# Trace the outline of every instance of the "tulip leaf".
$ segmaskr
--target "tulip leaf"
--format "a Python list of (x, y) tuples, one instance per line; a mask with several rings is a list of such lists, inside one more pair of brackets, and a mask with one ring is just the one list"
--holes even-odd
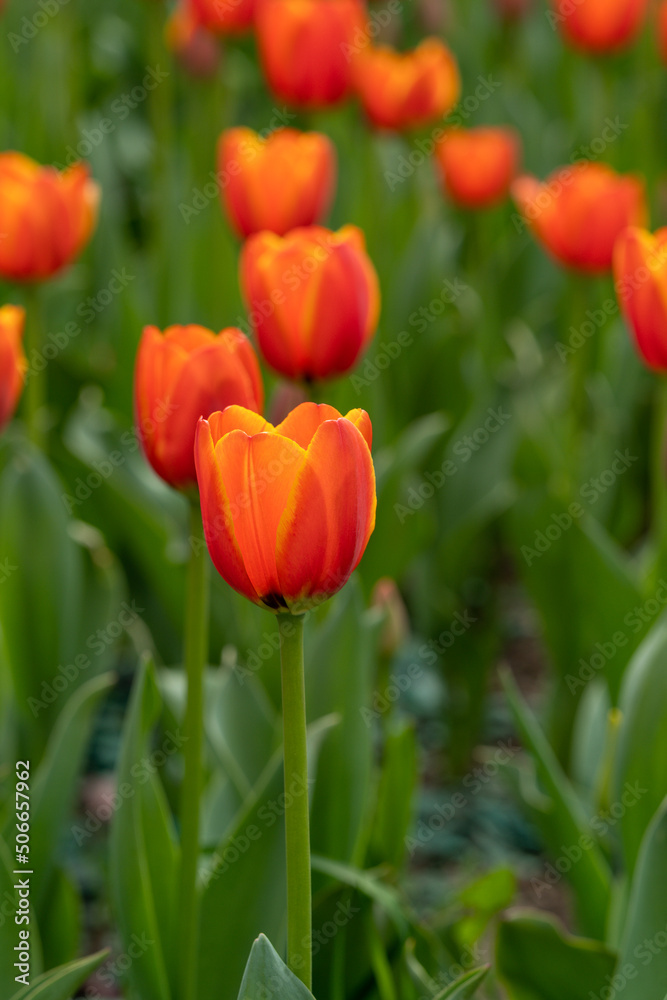
[(667, 880), (667, 797), (646, 830), (641, 846), (632, 883), (617, 973), (624, 983), (617, 989), (623, 993), (624, 1000), (645, 1000), (652, 997), (661, 997), (667, 989)]
[(393, 727), (385, 736), (384, 745), (383, 765), (378, 788), (375, 816), (373, 824), (371, 847), (373, 860), (399, 867), (405, 855), (405, 840), (413, 818), (415, 788), (417, 780), (417, 748), (414, 724), (405, 722)]
[(468, 1000), (473, 997), (488, 974), (489, 967), (478, 968), (471, 970), (436, 994), (433, 1000)]
[[(176, 889), (178, 850), (164, 793), (156, 773), (158, 758), (150, 758), (149, 737), (160, 712), (161, 702), (152, 664), (144, 661), (136, 678), (125, 724), (118, 769), (118, 784), (121, 801), (112, 820), (110, 848), (110, 865), (114, 904), (122, 939), (127, 948), (136, 936), (144, 935), (151, 942), (130, 965), (127, 975), (136, 993), (160, 1000), (171, 1000), (170, 982), (175, 976), (173, 965), (176, 953)], [(178, 748), (178, 741), (168, 734), (169, 745), (165, 739), (162, 757)]]
[(44, 759), (35, 774), (31, 792), (31, 859), (36, 878), (32, 898), (40, 919), (42, 905), (49, 891), (49, 885), (55, 862), (54, 846), (69, 814), (76, 791), (76, 785), (90, 736), (94, 714), (102, 698), (116, 680), (113, 674), (105, 674), (84, 683), (65, 704), (50, 737)]
[[(254, 939), (262, 932), (279, 943), (284, 935), (286, 904), (284, 814), (286, 805), (281, 748), (270, 759), (259, 781), (247, 797), (232, 826), (209, 858), (200, 878), (202, 890), (201, 895), (199, 951), (199, 996), (214, 996), (220, 1000), (234, 1000), (243, 972), (245, 958)], [(309, 783), (314, 780), (322, 741), (339, 719), (329, 716), (310, 724), (308, 734)], [(308, 795), (308, 789), (296, 787), (287, 794)]]
[(80, 986), (100, 965), (108, 955), (108, 950), (104, 950), (46, 972), (34, 979), (29, 986), (22, 988), (12, 996), (12, 1000), (69, 1000)]
[(324, 621), (313, 634), (306, 634), (305, 648), (307, 704), (310, 718), (315, 719), (331, 712), (338, 712), (342, 721), (328, 737), (318, 759), (318, 779), (313, 798), (311, 841), (313, 852), (344, 861), (359, 861), (358, 852), (369, 800), (372, 758), (372, 727), (363, 712), (370, 705), (375, 646), (380, 620), (378, 614), (365, 612), (357, 580), (353, 579), (335, 601)]
[(264, 934), (260, 934), (252, 947), (237, 1000), (255, 1000), (270, 993), (271, 1000), (313, 1000), (312, 994), (300, 980), (288, 969)]
[(615, 967), (616, 955), (598, 941), (570, 936), (560, 928), (556, 920), (530, 911), (520, 911), (501, 922), (498, 930), (496, 953), (498, 974), (506, 987), (511, 1000), (575, 1000), (588, 1000), (591, 995), (597, 996), (606, 987)]
[[(502, 681), (516, 724), (527, 748), (534, 757), (538, 774), (547, 796), (543, 813), (536, 811), (536, 816), (552, 852), (559, 856), (566, 849), (577, 847), (581, 854), (577, 864), (571, 864), (567, 876), (575, 890), (579, 917), (584, 932), (603, 940), (611, 883), (611, 873), (604, 857), (594, 840), (591, 824), (580, 801), (557, 760), (542, 730), (520, 694), (509, 672), (503, 671)], [(576, 845), (587, 844), (586, 849)]]
[(661, 622), (652, 630), (636, 653), (626, 673), (619, 703), (622, 718), (613, 770), (613, 800), (622, 802), (630, 788), (633, 798), (631, 807), (626, 808), (619, 829), (624, 849), (626, 868), (632, 874), (646, 829), (667, 792), (667, 672), (664, 667), (667, 660), (667, 622)]

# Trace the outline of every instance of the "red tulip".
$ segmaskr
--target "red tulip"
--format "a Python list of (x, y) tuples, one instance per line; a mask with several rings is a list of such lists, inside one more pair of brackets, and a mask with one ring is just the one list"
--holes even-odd
[(0, 429), (4, 428), (11, 418), (15, 410), (22, 391), (26, 372), (28, 365), (23, 351), (22, 342), (25, 319), (25, 310), (19, 306), (5, 305), (0, 308)]
[(218, 70), (221, 53), (218, 41), (207, 28), (202, 25), (199, 19), (185, 0), (181, 0), (173, 11), (167, 23), (165, 34), (167, 45), (174, 53), (185, 70), (194, 76), (204, 78), (214, 76)]
[(249, 128), (241, 127), (227, 130), (221, 136), (218, 148), (219, 174), (227, 180), (222, 189), (223, 202), (235, 230), (242, 238), (265, 229), (283, 236), (288, 230), (321, 222), (328, 212), (334, 193), (337, 172), (335, 148), (328, 137), (317, 132), (303, 133), (291, 128), (278, 129), (264, 139)]
[(240, 266), (242, 287), (261, 353), (275, 370), (292, 379), (322, 379), (345, 373), (355, 364), (375, 332), (379, 311), (380, 298), (377, 274), (366, 252), (363, 233), (354, 226), (346, 226), (335, 233), (318, 226), (293, 230), (282, 238), (272, 233), (263, 232), (249, 238), (242, 251)]
[(635, 38), (643, 25), (649, 0), (552, 0), (553, 12), (548, 15), (553, 27), (557, 26), (565, 38), (576, 47), (592, 53), (602, 53), (618, 50), (629, 45)]
[(505, 198), (516, 175), (520, 154), (520, 139), (513, 129), (502, 127), (479, 127), (467, 130), (459, 128), (448, 129), (442, 139), (436, 144), (435, 156), (442, 182), (446, 192), (454, 202), (469, 208), (486, 207)]
[(531, 176), (518, 177), (512, 188), (513, 196), (533, 234), (561, 264), (586, 272), (604, 272), (611, 268), (614, 245), (619, 234), (628, 226), (645, 224), (647, 214), (644, 182), (634, 175), (620, 175), (605, 164), (586, 162), (559, 169), (543, 184)]
[(250, 29), (253, 24), (255, 9), (255, 0), (188, 0), (191, 6), (192, 11), (201, 25), (211, 31), (223, 34), (236, 34)]
[(100, 189), (90, 178), (87, 166), (81, 161), (61, 172), (52, 167), (43, 167), (21, 153), (7, 152), (0, 155), (0, 275), (8, 280), (35, 281), (50, 277), (69, 264), (86, 244), (95, 226)]
[(356, 33), (365, 29), (364, 4), (359, 0), (258, 0), (256, 14), (256, 32), (262, 64), (270, 88), (279, 99), (303, 108), (315, 108), (337, 103), (347, 96), (351, 88), (351, 59)]
[(617, 241), (614, 253), (614, 272), (617, 295), (627, 323), (633, 335), (638, 351), (648, 366), (661, 371), (667, 371), (667, 228), (660, 229), (653, 235), (643, 229), (633, 227), (624, 231)]
[(235, 405), (198, 422), (195, 452), (204, 529), (209, 552), (216, 568), (229, 585), (255, 603), (276, 612), (301, 613), (336, 593), (346, 582), (360, 561), (374, 527), (376, 504), (375, 478), (371, 453), (372, 428), (368, 415), (362, 410), (353, 410), (343, 417), (332, 406), (303, 403), (275, 428), (257, 414)]
[(145, 328), (137, 353), (134, 390), (137, 431), (146, 457), (158, 475), (175, 488), (187, 490), (197, 483), (193, 447), (197, 420), (231, 404), (239, 404), (259, 413), (263, 405), (263, 388), (256, 356), (247, 338), (237, 328), (227, 328), (218, 335), (200, 326), (170, 326), (163, 335), (154, 325)]
[(354, 61), (354, 75), (355, 87), (368, 117), (373, 124), (381, 128), (399, 131), (421, 127), (439, 118), (444, 118), (457, 102), (460, 92), (460, 78), (456, 61), (447, 47), (438, 38), (426, 38), (413, 51), (405, 53), (398, 52), (387, 46), (363, 48)]

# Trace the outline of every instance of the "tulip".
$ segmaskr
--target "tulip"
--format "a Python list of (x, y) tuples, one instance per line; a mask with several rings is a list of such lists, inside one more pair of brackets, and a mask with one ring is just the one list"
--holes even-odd
[(185, 70), (195, 77), (207, 78), (216, 75), (220, 61), (220, 48), (217, 40), (209, 30), (201, 24), (199, 19), (185, 0), (181, 0), (170, 16), (165, 29), (165, 39), (168, 47), (175, 55)]
[(446, 115), (458, 101), (461, 83), (456, 61), (447, 47), (438, 38), (426, 38), (412, 52), (400, 53), (387, 46), (365, 47), (354, 61), (354, 75), (355, 87), (368, 118), (377, 127), (397, 131), (418, 128)]
[(346, 226), (335, 233), (320, 227), (294, 229), (283, 238), (266, 231), (250, 237), (243, 247), (240, 266), (242, 287), (259, 347), (267, 362), (277, 371), (288, 378), (311, 380), (339, 375), (352, 368), (374, 334), (378, 319), (380, 298), (377, 274), (366, 252), (363, 233), (356, 227)]
[(193, 14), (204, 28), (220, 34), (237, 34), (250, 29), (253, 25), (255, 10), (255, 0), (185, 0), (189, 3)]
[(516, 174), (520, 155), (520, 139), (512, 129), (501, 127), (479, 127), (467, 130), (459, 128), (449, 128), (436, 145), (435, 156), (444, 189), (453, 201), (467, 208), (479, 208), (488, 206), (503, 199), (508, 193)]
[(302, 108), (316, 108), (338, 103), (349, 94), (351, 87), (351, 65), (357, 37), (365, 37), (366, 22), (362, 0), (258, 0), (256, 12), (256, 31), (261, 61), (269, 86), (279, 99)]
[(343, 417), (332, 406), (302, 403), (275, 427), (253, 412), (235, 405), (198, 422), (195, 450), (205, 536), (213, 564), (228, 584), (253, 602), (272, 611), (299, 614), (333, 595), (345, 584), (360, 561), (374, 527), (376, 504), (375, 478), (371, 453), (372, 429), (367, 412), (356, 408)]
[(602, 53), (616, 51), (631, 44), (643, 25), (649, 0), (574, 0), (552, 0), (553, 11), (548, 15), (553, 26), (558, 26), (564, 37), (574, 46), (590, 53)]
[(531, 176), (521, 176), (513, 183), (512, 192), (526, 222), (539, 242), (562, 264), (587, 273), (605, 272), (611, 268), (614, 245), (619, 234), (628, 226), (645, 224), (647, 215), (644, 182), (634, 175), (620, 175), (605, 164), (584, 162), (559, 169), (543, 184)]
[(50, 277), (72, 262), (87, 242), (95, 226), (100, 188), (90, 179), (87, 165), (79, 162), (61, 172), (52, 167), (43, 167), (19, 152), (0, 153), (0, 233), (4, 234), (0, 242), (0, 275), (8, 280), (37, 281)]
[(231, 404), (239, 404), (259, 413), (263, 404), (263, 388), (256, 356), (247, 338), (237, 328), (227, 328), (218, 335), (200, 326), (170, 326), (163, 335), (155, 326), (145, 327), (137, 354), (134, 389), (137, 430), (146, 458), (160, 477), (177, 489), (188, 490), (197, 483), (193, 448), (197, 419)]
[(19, 306), (5, 305), (0, 308), (0, 429), (4, 428), (11, 418), (15, 410), (22, 391), (28, 365), (23, 351), (22, 342), (25, 317), (25, 310)]
[(262, 230), (269, 230), (283, 236), (288, 230), (320, 222), (327, 214), (334, 194), (337, 167), (335, 149), (328, 137), (317, 132), (303, 133), (291, 128), (277, 129), (265, 139), (248, 128), (240, 127), (226, 130), (220, 138), (218, 149), (219, 174), (227, 180), (222, 189), (222, 199), (234, 229), (243, 238)]
[(614, 252), (614, 273), (617, 295), (626, 321), (632, 333), (639, 353), (649, 367), (662, 371), (667, 371), (667, 228), (660, 229), (653, 235), (642, 228), (632, 227), (624, 231), (618, 239)]

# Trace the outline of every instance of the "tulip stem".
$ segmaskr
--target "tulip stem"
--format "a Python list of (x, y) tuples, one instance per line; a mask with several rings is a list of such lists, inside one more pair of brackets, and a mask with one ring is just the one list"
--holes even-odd
[(26, 375), (25, 398), (25, 410), (30, 440), (39, 448), (43, 448), (45, 444), (45, 437), (42, 424), (43, 410), (46, 404), (46, 364), (37, 368), (34, 362), (41, 357), (41, 349), (43, 334), (43, 322), (39, 288), (33, 284), (27, 287), (26, 315), (24, 349), (28, 362), (28, 371)]
[(185, 739), (184, 757), (185, 767), (180, 806), (181, 842), (181, 860), (179, 894), (180, 945), (179, 1000), (193, 1000), (196, 996), (198, 931), (197, 871), (199, 851), (199, 826), (203, 747), (203, 680), (208, 648), (208, 557), (204, 536), (199, 502), (197, 498), (190, 504), (190, 553), (187, 572), (184, 658), (187, 681), (187, 698), (184, 723)]
[(285, 797), (288, 804), (285, 811), (288, 927), (288, 966), (310, 990), (312, 978), (312, 925), (311, 878), (306, 714), (303, 644), (303, 618), (286, 614), (281, 616), (280, 627), (281, 650)]

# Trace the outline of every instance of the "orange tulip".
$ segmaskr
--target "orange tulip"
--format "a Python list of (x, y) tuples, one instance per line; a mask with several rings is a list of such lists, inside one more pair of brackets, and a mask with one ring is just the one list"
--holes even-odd
[(444, 188), (454, 202), (469, 208), (485, 207), (501, 200), (507, 195), (516, 174), (520, 155), (520, 139), (513, 129), (502, 127), (479, 127), (467, 130), (459, 128), (449, 128), (436, 145), (435, 156)]
[(320, 227), (295, 228), (283, 238), (268, 232), (257, 233), (244, 244), (240, 264), (242, 288), (261, 352), (274, 369), (290, 379), (322, 379), (347, 372), (355, 363), (375, 332), (379, 311), (380, 298), (377, 274), (366, 252), (363, 233), (356, 227), (346, 226), (335, 233)]
[(28, 365), (22, 346), (25, 312), (23, 308), (11, 305), (0, 306), (0, 429), (4, 428), (11, 418), (14, 412), (21, 394)]
[(198, 422), (195, 451), (204, 529), (209, 552), (218, 571), (230, 586), (257, 604), (276, 612), (301, 613), (331, 596), (345, 584), (360, 561), (375, 524), (376, 498), (375, 479), (371, 452), (372, 428), (367, 412), (356, 408), (343, 417), (332, 406), (302, 403), (276, 427), (249, 411), (235, 405)]
[(291, 128), (277, 129), (265, 139), (248, 128), (240, 127), (227, 130), (221, 135), (218, 148), (219, 175), (227, 180), (222, 189), (223, 201), (233, 227), (242, 238), (264, 229), (282, 235), (292, 228), (311, 225), (322, 220), (328, 212), (334, 192), (337, 172), (335, 148), (328, 137), (317, 132), (303, 133)]
[(351, 54), (354, 50), (354, 40), (357, 32), (364, 32), (366, 22), (362, 0), (258, 0), (256, 12), (256, 32), (262, 64), (269, 86), (279, 99), (303, 108), (315, 108), (337, 103), (347, 96), (351, 88)]
[(658, 45), (660, 56), (664, 64), (667, 63), (667, 0), (662, 0), (658, 7), (657, 16)]
[(630, 44), (637, 35), (643, 24), (647, 10), (648, 0), (552, 0), (553, 11), (548, 14), (552, 27), (558, 27), (565, 38), (576, 47), (592, 53), (602, 53), (618, 50)]
[(641, 228), (631, 227), (623, 232), (617, 241), (614, 253), (614, 272), (617, 296), (627, 323), (633, 335), (638, 351), (649, 367), (667, 372), (667, 228), (660, 229), (654, 235)]
[(203, 25), (186, 0), (180, 0), (168, 19), (165, 30), (165, 39), (168, 47), (175, 55), (185, 70), (194, 76), (204, 78), (214, 76), (220, 63), (220, 48), (217, 40), (209, 30)]
[(252, 28), (255, 10), (255, 0), (188, 0), (193, 13), (197, 18), (202, 26), (214, 32), (224, 34), (237, 34)]
[(644, 182), (634, 175), (620, 175), (605, 164), (585, 162), (558, 169), (544, 184), (531, 176), (518, 177), (512, 188), (513, 196), (533, 234), (561, 264), (586, 272), (603, 272), (611, 269), (614, 244), (621, 231), (631, 225), (643, 225), (647, 217)]
[(420, 127), (447, 115), (458, 100), (461, 84), (457, 63), (449, 49), (438, 38), (426, 38), (412, 52), (400, 53), (387, 46), (363, 48), (354, 61), (354, 75), (355, 87), (368, 118), (375, 125), (382, 128), (400, 131)]
[(0, 275), (9, 280), (32, 281), (48, 278), (69, 264), (86, 244), (95, 226), (99, 199), (99, 187), (90, 179), (87, 165), (79, 162), (61, 172), (52, 167), (43, 167), (21, 153), (9, 152), (0, 154), (0, 243)]
[(227, 328), (217, 335), (199, 325), (169, 327), (163, 335), (155, 326), (145, 327), (136, 359), (134, 389), (137, 432), (147, 459), (159, 476), (177, 489), (189, 489), (196, 484), (194, 453), (195, 432), (198, 419), (231, 404), (239, 404), (259, 413), (263, 405), (263, 388), (256, 356), (247, 338), (237, 328)]

